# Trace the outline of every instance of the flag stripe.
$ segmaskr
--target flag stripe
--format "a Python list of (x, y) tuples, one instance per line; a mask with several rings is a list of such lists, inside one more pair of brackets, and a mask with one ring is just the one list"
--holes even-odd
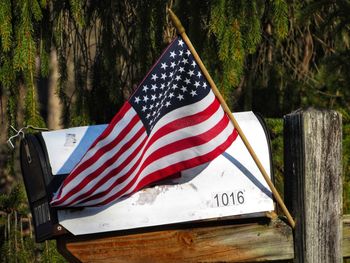
[[(141, 162), (142, 166), (138, 170), (138, 171), (134, 176), (136, 178), (142, 174), (143, 170), (152, 163), (153, 163), (165, 156), (170, 155), (174, 153), (179, 152), (191, 147), (195, 147), (206, 143), (217, 136), (228, 123), (228, 118), (225, 116), (223, 116), (222, 120), (218, 123), (212, 128), (202, 134), (189, 137), (171, 143), (166, 145), (161, 148), (158, 148), (144, 160)], [(124, 181), (128, 178), (134, 177), (132, 175), (128, 174), (123, 175), (118, 182), (119, 183), (108, 184), (108, 188), (106, 190), (102, 191), (95, 195), (91, 195), (89, 199), (102, 197), (112, 190), (114, 188), (118, 186), (116, 185)]]
[[(143, 154), (142, 155), (137, 162), (139, 164), (144, 162), (145, 158), (149, 156), (154, 150), (167, 144), (175, 140), (171, 138), (178, 139), (190, 135), (195, 135), (199, 134), (205, 130), (212, 125), (217, 123), (217, 119), (223, 117), (223, 113), (217, 100), (214, 100), (207, 108), (198, 114), (185, 117), (187, 118), (186, 122), (194, 124), (193, 126), (187, 127), (181, 131), (179, 135), (175, 134), (180, 132), (177, 130), (173, 131), (173, 133), (170, 133), (170, 127), (181, 127), (183, 120), (179, 119), (167, 124), (163, 127), (158, 130), (150, 139), (147, 143), (146, 149), (142, 149)], [(93, 190), (101, 188), (102, 184), (106, 182), (106, 180), (112, 178), (115, 174), (120, 173), (120, 175), (129, 176), (135, 169), (139, 169), (139, 165), (131, 168), (133, 169), (126, 174), (120, 170), (128, 164), (125, 160), (119, 167), (117, 167), (108, 173), (110, 174), (105, 175), (105, 173), (99, 175), (99, 178), (102, 178), (100, 182), (93, 186)], [(91, 189), (89, 189), (89, 194), (92, 195)], [(80, 187), (85, 187), (85, 185), (80, 185)], [(199, 121), (203, 122), (198, 125)], [(106, 185), (110, 185), (109, 181)], [(176, 143), (172, 143), (176, 146), (177, 147)], [(158, 144), (154, 142), (157, 140)], [(116, 163), (113, 167), (118, 165)], [(209, 121), (206, 119), (209, 118)], [(162, 138), (162, 140), (158, 139)]]
[(228, 147), (237, 138), (237, 133), (213, 92), (203, 73), (182, 38), (178, 36), (167, 48), (142, 81), (131, 97), (123, 106), (106, 129), (92, 145), (79, 163), (65, 180), (53, 198), (51, 205), (68, 207), (105, 205), (159, 180), (214, 159)]
[[(102, 177), (110, 171), (115, 166), (112, 166), (116, 163), (126, 164), (130, 162), (131, 158), (132, 160), (142, 148), (146, 142), (147, 139), (146, 134), (144, 127), (141, 127), (134, 137), (129, 140), (122, 146), (120, 150), (123, 154), (116, 153), (110, 156), (105, 163), (97, 168), (97, 169), (90, 173), (79, 175), (82, 179), (77, 182), (76, 184), (72, 183), (70, 189), (66, 188), (66, 191), (70, 191), (65, 193), (65, 198), (56, 202), (56, 204), (60, 204), (64, 202), (67, 203), (72, 196), (88, 185), (94, 186), (97, 180), (94, 180), (98, 177)], [(91, 190), (83, 195), (90, 194)]]
[[(223, 148), (226, 149), (232, 142), (236, 138), (237, 134), (236, 130), (230, 129), (231, 133), (227, 136), (226, 134), (227, 130), (223, 131), (218, 137), (222, 136), (221, 141), (222, 142), (219, 146), (215, 145), (210, 145), (214, 148), (209, 152), (205, 152), (205, 150), (208, 150), (208, 145), (202, 145), (201, 148), (197, 147), (196, 148), (200, 153), (202, 148), (204, 152), (201, 157), (190, 155), (185, 155), (187, 158), (182, 157), (184, 156), (183, 152), (172, 153), (172, 157), (179, 161), (166, 167), (153, 167), (155, 166), (149, 168), (150, 171), (142, 176), (126, 177), (130, 180), (123, 180), (123, 178), (120, 178), (113, 183), (113, 187), (110, 187), (109, 193), (99, 196), (93, 196), (83, 201), (85, 204), (91, 206), (98, 204), (99, 205), (103, 205), (109, 203), (112, 199), (120, 197), (143, 187), (149, 184), (152, 180), (151, 178), (147, 179), (149, 176), (158, 177), (164, 178), (170, 175), (174, 168), (182, 170), (191, 168), (196, 166), (207, 161), (211, 160), (213, 156), (217, 157), (221, 153)], [(188, 152), (188, 149), (185, 151)]]

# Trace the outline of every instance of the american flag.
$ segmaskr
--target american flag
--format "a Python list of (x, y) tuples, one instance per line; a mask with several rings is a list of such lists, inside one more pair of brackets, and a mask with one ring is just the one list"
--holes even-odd
[(135, 92), (116, 115), (106, 129), (95, 141), (79, 163), (67, 177), (54, 195), (51, 205), (63, 207), (97, 206), (110, 204), (120, 198), (131, 194), (146, 186), (184, 170), (194, 167), (212, 160), (226, 150), (237, 137), (237, 133), (211, 89), (208, 83), (183, 39), (179, 36), (169, 45), (138, 87)]

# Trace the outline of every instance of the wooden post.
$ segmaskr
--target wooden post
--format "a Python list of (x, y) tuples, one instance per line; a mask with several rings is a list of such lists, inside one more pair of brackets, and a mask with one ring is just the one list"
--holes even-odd
[(334, 111), (321, 111), (313, 109), (303, 110), (288, 115), (284, 117), (285, 161), (285, 191), (286, 203), (296, 220), (295, 237), (294, 241), (295, 247), (295, 262), (313, 262), (318, 263), (325, 262), (342, 262), (342, 181), (341, 177), (342, 165), (342, 126), (341, 115)]

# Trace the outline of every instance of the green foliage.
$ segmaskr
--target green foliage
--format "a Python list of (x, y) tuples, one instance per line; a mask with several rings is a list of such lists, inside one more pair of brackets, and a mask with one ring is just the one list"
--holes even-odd
[(283, 139), (283, 119), (275, 119), (269, 118), (265, 120), (267, 126), (271, 141), (272, 161), (273, 166), (274, 182), (277, 189), (282, 196), (284, 191), (284, 168), (283, 170), (284, 164)]

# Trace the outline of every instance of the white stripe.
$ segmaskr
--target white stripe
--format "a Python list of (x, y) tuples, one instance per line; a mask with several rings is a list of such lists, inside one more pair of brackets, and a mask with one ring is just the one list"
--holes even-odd
[(159, 120), (154, 127), (150, 135), (150, 137), (161, 127), (162, 127), (171, 122), (178, 119), (196, 114), (204, 110), (211, 104), (212, 104), (215, 99), (215, 97), (214, 93), (210, 90), (206, 97), (205, 97), (201, 100), (195, 103), (176, 109), (168, 113)]
[[(155, 162), (151, 163), (149, 166), (144, 169), (133, 185), (124, 195), (131, 193), (137, 186), (139, 182), (149, 174), (160, 169), (168, 167), (169, 165), (188, 160), (198, 156), (204, 155), (210, 152), (220, 145), (226, 141), (233, 131), (233, 126), (228, 123), (227, 127), (217, 136), (205, 144), (191, 148), (188, 148), (176, 153), (171, 154), (159, 159)], [(102, 202), (123, 189), (132, 180), (128, 180), (114, 188), (107, 194), (100, 198), (92, 200), (77, 206), (86, 206), (98, 204)]]
[[(90, 190), (96, 184), (107, 174), (112, 170), (117, 167), (121, 164), (129, 157), (131, 153), (135, 151), (138, 146), (144, 141), (147, 135), (145, 131), (139, 138), (127, 151), (123, 152), (120, 156), (113, 164), (109, 166), (100, 174), (95, 178), (92, 180), (83, 188), (78, 192), (69, 197), (69, 198), (62, 203), (62, 206), (69, 203), (70, 201), (75, 199), (78, 196)], [(123, 170), (126, 169), (130, 169), (130, 166), (134, 165), (136, 161), (140, 156), (143, 153), (140, 151), (137, 155)], [(69, 188), (68, 192), (76, 186), (68, 184), (65, 188), (69, 187)], [(99, 186), (91, 195), (97, 191), (99, 192), (101, 188)], [(80, 201), (88, 198), (90, 197), (85, 197), (87, 198), (80, 199), (75, 202), (80, 202)]]
[[(108, 144), (116, 138), (121, 131), (125, 129), (125, 128), (130, 122), (133, 117), (137, 114), (135, 110), (131, 107), (125, 114), (116, 124), (113, 128), (109, 135), (105, 138), (101, 140), (92, 148), (86, 153), (80, 162), (80, 164), (81, 164), (89, 159), (94, 155), (95, 155), (98, 150)], [(71, 172), (72, 174), (74, 171), (78, 166)]]
[[(219, 106), (217, 111), (208, 119), (201, 123), (178, 130), (176, 130), (160, 138), (151, 145), (147, 150), (141, 161), (139, 159), (141, 154), (146, 146), (148, 142), (151, 138), (149, 138), (147, 142), (141, 151), (139, 155), (134, 158), (134, 162), (131, 164), (134, 164), (137, 160), (139, 164), (138, 165), (132, 174), (128, 176), (127, 183), (133, 179), (140, 169), (145, 160), (155, 151), (171, 143), (190, 137), (199, 135), (205, 132), (216, 125), (222, 118), (224, 114), (223, 110)], [(134, 166), (132, 165), (128, 165), (116, 176), (111, 178), (102, 185), (91, 194), (96, 194), (103, 191), (107, 190), (110, 185), (123, 176)], [(182, 108), (177, 110), (179, 116), (182, 116), (184, 114), (181, 114)], [(103, 178), (102, 175), (97, 178)]]
[(111, 158), (117, 153), (118, 153), (123, 146), (130, 141), (135, 134), (140, 130), (143, 125), (141, 121), (139, 121), (129, 132), (123, 139), (123, 140), (119, 142), (116, 146), (109, 151), (104, 153), (104, 154), (91, 165), (81, 172), (77, 177), (73, 179), (70, 183), (74, 185), (78, 183), (84, 178), (95, 171), (100, 167), (102, 166)]

